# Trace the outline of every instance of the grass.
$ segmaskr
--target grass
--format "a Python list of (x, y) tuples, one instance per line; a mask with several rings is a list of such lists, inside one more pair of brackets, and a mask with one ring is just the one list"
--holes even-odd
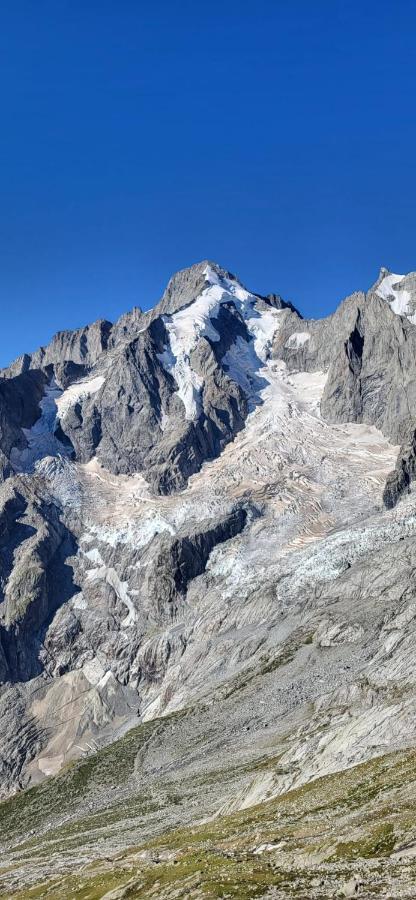
[(369, 859), (390, 856), (395, 847), (395, 835), (393, 825), (391, 823), (379, 826), (371, 833), (364, 836), (362, 840), (350, 841), (345, 843), (341, 841), (337, 845), (334, 858), (339, 859), (355, 860), (359, 858), (364, 859)]
[[(41, 847), (37, 836), (19, 848), (19, 865), (45, 862), (49, 877), (31, 886), (13, 889), (7, 886), (8, 872), (0, 872), (1, 896), (20, 900), (97, 900), (114, 888), (126, 890), (122, 897), (164, 900), (187, 897), (196, 899), (237, 898), (244, 900), (263, 896), (272, 885), (284, 897), (337, 897), (342, 883), (360, 866), (371, 865), (371, 883), (365, 896), (376, 897), (384, 892), (391, 879), (406, 878), (409, 885), (416, 884), (416, 863), (411, 860), (399, 865), (392, 857), (393, 852), (416, 838), (416, 751), (407, 751), (375, 759), (349, 770), (324, 777), (290, 791), (284, 795), (255, 806), (190, 827), (173, 828), (109, 858), (98, 859), (99, 837), (115, 835), (125, 828), (126, 845), (129, 838), (129, 820), (146, 812), (158, 812), (151, 799), (133, 797), (47, 831)], [(102, 763), (95, 758), (79, 764), (60, 776), (8, 802), (8, 820), (16, 822), (16, 805), (27, 822), (27, 809), (43, 796), (44, 807), (38, 813), (40, 819), (49, 816), (48, 797), (56, 798), (56, 783), (69, 778), (74, 793), (82, 785), (92, 788), (85, 776), (95, 779), (102, 770)], [(124, 779), (131, 771), (135, 747), (140, 747), (148, 730), (136, 730), (117, 743), (116, 762)], [(82, 857), (89, 856), (93, 861), (79, 871), (52, 878), (57, 858), (73, 865), (77, 850)], [(184, 801), (178, 780), (175, 788), (166, 793), (166, 803), (176, 806)], [(224, 772), (209, 772), (211, 784), (221, 785)], [(258, 763), (275, 770), (280, 758), (276, 756)], [(108, 763), (114, 748), (102, 752)], [(263, 845), (278, 845), (276, 850), (261, 850)], [(394, 887), (388, 896), (399, 896)]]
[[(162, 728), (170, 727), (172, 721), (181, 717), (185, 713), (176, 713), (171, 716), (140, 725), (127, 733), (124, 737), (89, 757), (77, 761), (66, 767), (57, 776), (46, 779), (40, 784), (18, 794), (0, 803), (0, 833), (11, 839), (14, 835), (44, 828), (46, 821), (76, 813), (82, 799), (88, 794), (99, 793), (110, 808), (107, 813), (100, 813), (101, 816), (114, 816), (115, 822), (120, 818), (117, 814), (117, 804), (111, 806), (111, 794), (115, 789), (128, 784), (133, 777), (137, 756), (154, 734)], [(145, 796), (141, 799), (134, 798), (132, 802), (147, 803), (149, 799)], [(123, 800), (124, 807), (120, 809), (122, 816), (126, 807)], [(134, 788), (130, 788), (131, 795)]]

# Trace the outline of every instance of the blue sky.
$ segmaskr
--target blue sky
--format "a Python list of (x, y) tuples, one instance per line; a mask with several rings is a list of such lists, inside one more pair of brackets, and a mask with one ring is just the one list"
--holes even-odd
[(113, 319), (136, 303), (146, 308), (158, 299), (171, 272), (209, 256), (233, 271), (254, 291), (277, 291), (294, 301), (304, 314), (318, 316), (330, 312), (349, 291), (370, 286), (382, 264), (398, 272), (416, 269), (415, 220), (416, 57), (414, 52), (415, 2), (312, 0), (169, 2), (157, 0), (15, 0), (0, 4), (0, 302), (1, 306), (0, 365), (48, 340), (56, 330), (80, 325), (101, 316)]

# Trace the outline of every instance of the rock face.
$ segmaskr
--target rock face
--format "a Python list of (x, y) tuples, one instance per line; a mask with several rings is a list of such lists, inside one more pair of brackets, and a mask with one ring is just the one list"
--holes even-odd
[[(169, 367), (163, 361), (169, 339), (163, 320), (158, 318), (138, 337), (124, 345), (112, 358), (101, 387), (91, 396), (87, 395), (69, 407), (60, 421), (61, 431), (72, 444), (77, 461), (87, 462), (96, 455), (102, 464), (115, 474), (145, 471), (152, 486), (164, 493), (184, 486), (189, 476), (199, 469), (203, 461), (218, 454), (226, 442), (242, 427), (248, 409), (242, 390), (219, 368), (212, 345), (204, 338), (200, 339), (192, 352), (192, 377), (204, 387), (199, 417), (187, 415), (177, 395), (177, 385)], [(222, 312), (221, 320), (225, 330), (227, 314)]]
[(17, 359), (8, 369), (3, 370), (3, 375), (7, 377), (38, 369), (47, 371), (52, 367), (61, 374), (64, 382), (72, 371), (72, 378), (79, 377), (91, 368), (108, 345), (109, 338), (112, 328), (111, 323), (105, 320), (99, 320), (93, 324), (74, 331), (65, 331), (57, 333), (47, 347), (42, 347), (31, 355), (25, 354)]
[[(69, 762), (113, 742), (132, 726), (192, 708), (196, 717), (188, 726), (189, 746), (201, 747), (212, 766), (236, 744), (243, 770), (248, 757), (280, 752), (279, 770), (222, 798), (229, 809), (254, 803), (315, 777), (361, 762), (378, 752), (410, 745), (414, 739), (414, 609), (413, 592), (415, 517), (412, 482), (416, 468), (416, 276), (393, 276), (384, 269), (370, 292), (352, 294), (325, 320), (306, 320), (276, 293), (264, 297), (248, 292), (234, 276), (215, 264), (205, 261), (173, 276), (160, 302), (148, 313), (136, 308), (113, 324), (104, 321), (56, 336), (48, 347), (24, 356), (0, 374), (0, 709), (3, 726), (0, 743), (2, 797), (56, 773)], [(168, 742), (161, 756), (171, 757)]]
[(43, 395), (46, 379), (43, 373), (36, 371), (8, 378), (0, 379), (0, 482), (6, 477), (10, 476), (13, 470), (10, 464), (10, 458), (13, 448), (18, 448), (25, 445), (25, 441), (23, 429), (32, 427), (39, 416), (39, 405)]
[(43, 671), (39, 656), (43, 634), (58, 605), (63, 603), (73, 595), (75, 588), (72, 578), (72, 570), (65, 562), (75, 548), (71, 535), (60, 519), (57, 506), (43, 495), (42, 487), (22, 480), (10, 479), (2, 492), (0, 512), (0, 532), (2, 540), (0, 594), (0, 643), (1, 681), (26, 681)]
[(396, 444), (407, 440), (416, 411), (416, 384), (413, 360), (416, 348), (416, 334), (414, 325), (406, 318), (395, 314), (388, 303), (373, 290), (367, 294), (357, 293), (347, 298), (333, 315), (323, 320), (302, 321), (302, 332), (296, 315), (287, 317), (285, 325), (277, 336), (275, 349), (276, 355), (283, 359), (291, 370), (327, 371), (328, 375), (321, 406), (322, 417), (331, 422), (353, 422), (374, 424)]
[(383, 495), (384, 502), (387, 508), (391, 508), (395, 506), (403, 493), (410, 492), (410, 485), (416, 473), (416, 433), (414, 429), (409, 441), (401, 446), (394, 470), (389, 475), (387, 479)]

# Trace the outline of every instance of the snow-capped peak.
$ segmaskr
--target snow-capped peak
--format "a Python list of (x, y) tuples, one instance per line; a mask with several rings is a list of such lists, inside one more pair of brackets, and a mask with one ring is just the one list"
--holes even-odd
[[(280, 310), (258, 308), (259, 298), (245, 289), (238, 280), (208, 263), (203, 273), (206, 286), (194, 301), (177, 312), (163, 317), (169, 337), (169, 344), (159, 358), (163, 365), (174, 377), (178, 385), (178, 394), (184, 405), (186, 418), (192, 420), (198, 418), (200, 412), (203, 378), (192, 369), (190, 357), (200, 338), (205, 337), (215, 342), (221, 339), (215, 325), (221, 304), (233, 302), (245, 323), (248, 331), (251, 354), (245, 355), (247, 367), (257, 369), (266, 361), (273, 337), (277, 329)], [(232, 366), (233, 348), (228, 351), (226, 362), (230, 376), (240, 383), (246, 390), (246, 379), (242, 385), (241, 366), (237, 368)], [(237, 355), (241, 353), (241, 348), (236, 348)]]
[(413, 272), (409, 275), (402, 275), (389, 272), (387, 269), (382, 269), (380, 275), (381, 277), (376, 288), (376, 294), (390, 304), (392, 311), (398, 315), (407, 317), (414, 324), (416, 324), (416, 293), (414, 289), (414, 284), (415, 278)]

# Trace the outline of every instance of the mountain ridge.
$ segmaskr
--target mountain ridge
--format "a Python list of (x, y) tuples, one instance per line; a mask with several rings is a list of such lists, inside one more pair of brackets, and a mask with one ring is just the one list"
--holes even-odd
[[(412, 478), (415, 471), (416, 335), (413, 306), (416, 277), (382, 272), (371, 290), (348, 296), (333, 314), (320, 320), (305, 319), (277, 295), (254, 295), (224, 269), (205, 261), (173, 276), (156, 310), (124, 315), (112, 329), (92, 326), (56, 339), (21, 372), (3, 371), (0, 387), (0, 713), (4, 727), (0, 742), (1, 794), (5, 798), (54, 777), (81, 758), (89, 760), (135, 728), (159, 721), (148, 749), (136, 749), (134, 772), (122, 797), (134, 797), (142, 766), (157, 758), (164, 773), (171, 752), (215, 769), (226, 753), (234, 754), (239, 766), (254, 766), (248, 779), (233, 778), (229, 788), (216, 781), (210, 810), (240, 810), (386, 753), (403, 751), (414, 743), (414, 603), (412, 599), (416, 525)], [(188, 740), (170, 730), (170, 717), (178, 715)], [(177, 756), (171, 775), (180, 788), (181, 761)], [(169, 810), (170, 822), (180, 821), (181, 810)], [(255, 766), (269, 759), (265, 777)], [(151, 782), (158, 790), (157, 764)]]

